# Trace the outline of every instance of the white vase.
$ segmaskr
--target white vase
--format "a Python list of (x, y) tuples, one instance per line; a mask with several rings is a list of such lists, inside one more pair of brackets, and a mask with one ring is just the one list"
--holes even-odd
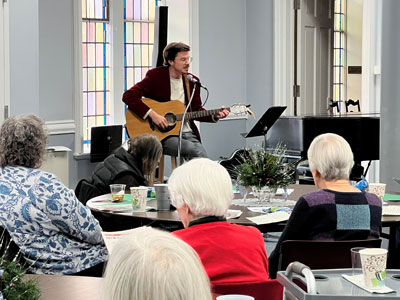
[(256, 187), (258, 186), (252, 186), (253, 193), (256, 198), (258, 198), (259, 202), (262, 203), (266, 203), (271, 202), (276, 193), (277, 188), (272, 187), (268, 186)]

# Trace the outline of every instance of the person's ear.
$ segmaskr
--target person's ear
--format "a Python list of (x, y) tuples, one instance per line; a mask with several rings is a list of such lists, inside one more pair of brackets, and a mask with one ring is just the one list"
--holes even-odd
[(320, 184), (322, 177), (321, 173), (316, 169), (315, 168), (312, 172), (313, 177), (315, 185), (319, 188), (320, 188), (319, 184)]
[(315, 168), (312, 172), (313, 177), (316, 178), (320, 178), (321, 176), (320, 172), (316, 169)]
[(190, 213), (191, 215), (191, 211), (189, 206), (188, 206), (185, 202), (182, 207), (183, 208), (185, 213), (189, 215)]

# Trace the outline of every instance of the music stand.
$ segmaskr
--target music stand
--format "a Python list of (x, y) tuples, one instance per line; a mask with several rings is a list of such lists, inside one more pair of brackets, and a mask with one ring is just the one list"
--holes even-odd
[(285, 110), (288, 106), (273, 106), (269, 108), (268, 109), (248, 133), (243, 135), (245, 138), (252, 137), (260, 136), (264, 135), (264, 147), (266, 147), (266, 135), (268, 131), (273, 125)]

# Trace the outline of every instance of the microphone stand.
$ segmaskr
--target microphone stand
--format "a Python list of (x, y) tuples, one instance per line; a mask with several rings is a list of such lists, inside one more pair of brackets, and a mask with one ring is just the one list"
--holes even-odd
[(184, 124), (185, 120), (185, 117), (189, 108), (194, 97), (195, 89), (196, 91), (197, 84), (194, 84), (190, 99), (182, 116), (182, 120), (181, 122), (179, 134), (178, 141), (178, 160), (177, 165), (180, 166), (181, 158), (181, 145), (183, 129)]

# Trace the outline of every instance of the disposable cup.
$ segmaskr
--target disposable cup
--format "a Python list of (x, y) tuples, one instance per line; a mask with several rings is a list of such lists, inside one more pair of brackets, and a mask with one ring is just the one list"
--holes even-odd
[(369, 192), (374, 194), (378, 196), (381, 199), (383, 199), (385, 193), (386, 185), (385, 183), (369, 183), (368, 190)]
[(350, 249), (351, 253), (352, 271), (353, 275), (358, 275), (363, 273), (362, 271), (362, 267), (360, 254), (359, 251), (365, 249), (365, 247), (355, 247)]
[(388, 251), (386, 249), (378, 248), (367, 248), (359, 251), (360, 254), (363, 273), (366, 287), (370, 289), (382, 289), (385, 285), (386, 269), (387, 253)]
[(147, 197), (148, 189), (147, 187), (132, 187), (130, 188), (132, 199), (132, 209), (137, 212), (145, 212), (146, 210)]
[(124, 184), (111, 184), (110, 187), (110, 189), (112, 197), (112, 201), (114, 202), (118, 202), (123, 201), (124, 197), (125, 189), (126, 185)]
[(168, 188), (168, 184), (155, 184), (154, 186), (155, 190), (157, 205), (157, 210), (169, 210), (170, 208), (170, 198)]

